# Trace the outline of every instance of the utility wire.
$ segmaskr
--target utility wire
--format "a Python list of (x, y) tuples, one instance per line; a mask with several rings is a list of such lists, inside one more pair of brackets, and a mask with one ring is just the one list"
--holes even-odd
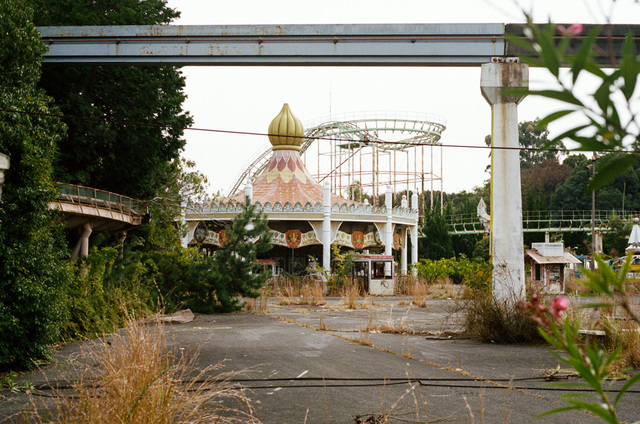
[[(270, 135), (267, 133), (230, 130), (192, 127), (187, 127), (121, 120), (114, 120), (79, 116), (27, 111), (3, 108), (0, 108), (1, 112), (22, 114), (36, 116), (43, 116), (64, 119), (70, 119), (118, 125), (133, 125), (138, 126), (189, 131), (208, 132), (226, 134), (256, 136), (265, 137)], [(474, 145), (443, 144), (425, 143), (408, 143), (405, 141), (380, 141), (370, 140), (367, 144), (386, 144), (399, 145), (422, 146), (437, 146), (449, 148), (477, 149), (531, 151), (548, 151), (564, 153), (573, 152), (565, 148), (559, 148), (515, 147), (506, 147)], [(346, 138), (314, 136), (303, 137), (303, 139), (353, 142), (354, 140)], [(281, 137), (300, 138), (301, 137), (286, 135), (278, 135)], [(613, 150), (600, 150), (596, 153), (605, 153)], [(626, 153), (640, 153), (640, 151), (629, 151)]]

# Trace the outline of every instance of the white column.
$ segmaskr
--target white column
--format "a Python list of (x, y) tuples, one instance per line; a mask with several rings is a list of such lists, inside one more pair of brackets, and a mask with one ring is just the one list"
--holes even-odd
[[(385, 229), (385, 255), (392, 255), (393, 238), (392, 219), (392, 212), (393, 214), (392, 205), (392, 189), (391, 185), (387, 185), (385, 195), (385, 204), (387, 211), (387, 219)], [(391, 263), (387, 262), (385, 266), (385, 276), (391, 276)]]
[(92, 227), (91, 223), (85, 223), (83, 226), (83, 232), (81, 236), (81, 240), (80, 255), (81, 258), (86, 258), (89, 253), (89, 239), (92, 232)]
[(408, 247), (407, 240), (407, 235), (408, 229), (405, 229), (403, 233), (403, 240), (404, 246), (402, 247), (401, 254), (401, 262), (400, 266), (402, 275), (407, 275), (408, 273), (408, 256), (407, 251)]
[[(407, 239), (407, 229), (405, 229), (403, 235), (403, 242), (404, 244), (401, 253), (400, 268), (401, 274), (406, 275), (408, 271), (407, 260), (407, 250), (408, 246)], [(407, 196), (403, 194), (401, 202), (401, 207), (404, 209), (408, 209), (408, 203)]]
[(253, 202), (253, 197), (252, 193), (253, 193), (252, 189), (252, 185), (249, 179), (247, 182), (245, 186), (245, 198), (248, 198), (249, 204), (252, 204)]
[(491, 106), (492, 116), (491, 189), (491, 255), (493, 267), (493, 297), (500, 299), (518, 300), (524, 298), (525, 292), (521, 189), (517, 107), (524, 95), (505, 92), (505, 88), (528, 88), (528, 65), (518, 63), (516, 59), (496, 58), (492, 63), (481, 65), (481, 88), (483, 96)]
[(418, 211), (419, 207), (418, 198), (417, 192), (412, 195), (411, 201), (412, 209), (416, 211), (416, 215), (415, 222), (411, 231), (411, 236), (412, 250), (411, 255), (412, 273), (415, 277), (417, 274), (417, 270), (414, 265), (418, 262), (418, 242), (419, 220), (419, 215)]
[(322, 235), (323, 253), (322, 266), (328, 275), (331, 271), (331, 200), (331, 187), (329, 181), (325, 181), (323, 195), (323, 206), (324, 216), (322, 228)]

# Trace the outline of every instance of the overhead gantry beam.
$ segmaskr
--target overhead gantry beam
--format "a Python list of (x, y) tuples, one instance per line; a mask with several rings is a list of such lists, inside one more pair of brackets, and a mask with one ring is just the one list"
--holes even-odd
[(243, 25), (221, 26), (127, 26), (83, 27), (39, 27), (43, 41), (50, 49), (45, 55), (45, 63), (129, 64), (134, 65), (146, 64), (187, 66), (194, 65), (220, 65), (293, 66), (298, 65), (367, 66), (477, 66), (505, 53), (504, 24), (385, 24), (351, 25)]
[[(151, 26), (93, 26), (39, 27), (43, 42), (50, 47), (45, 56), (45, 63), (66, 63), (190, 66), (194, 65), (295, 66), (479, 66), (495, 57), (518, 56), (523, 53), (518, 46), (508, 42), (506, 34), (523, 36), (523, 24), (480, 23), (476, 24), (353, 24), (331, 25), (257, 25)], [(608, 63), (619, 54), (622, 41), (628, 32), (640, 35), (640, 25), (610, 25), (596, 42), (604, 53), (602, 63)], [(576, 36), (574, 44), (579, 45), (580, 36)], [(584, 34), (592, 27), (585, 24)]]

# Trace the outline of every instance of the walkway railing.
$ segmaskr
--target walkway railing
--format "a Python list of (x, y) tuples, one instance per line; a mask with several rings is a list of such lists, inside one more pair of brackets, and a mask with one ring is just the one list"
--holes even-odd
[[(582, 231), (591, 231), (592, 219), (591, 210), (557, 210), (553, 211), (523, 211), (523, 232), (542, 232), (546, 231), (557, 232)], [(449, 215), (445, 216), (449, 234), (481, 234), (485, 232), (485, 228), (476, 214), (471, 213), (465, 214)], [(611, 220), (617, 218), (629, 222), (638, 211), (629, 211), (595, 210), (595, 230), (608, 231)]]
[(92, 206), (96, 208), (123, 213), (129, 215), (143, 216), (146, 211), (146, 206), (145, 202), (110, 192), (82, 186), (63, 183), (56, 183), (59, 192), (58, 201), (63, 202), (81, 205)]

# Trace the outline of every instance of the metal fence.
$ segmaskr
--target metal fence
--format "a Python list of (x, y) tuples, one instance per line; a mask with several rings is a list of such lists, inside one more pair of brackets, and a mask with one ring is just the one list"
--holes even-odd
[[(571, 231), (590, 231), (592, 223), (591, 210), (553, 210), (551, 211), (523, 211), (523, 231), (527, 232), (546, 231), (558, 231), (562, 232)], [(445, 216), (448, 229), (451, 234), (479, 234), (485, 231), (484, 227), (475, 213), (467, 213)], [(598, 230), (607, 230), (610, 224), (613, 219), (630, 220), (639, 212), (636, 211), (595, 210), (595, 228)]]

